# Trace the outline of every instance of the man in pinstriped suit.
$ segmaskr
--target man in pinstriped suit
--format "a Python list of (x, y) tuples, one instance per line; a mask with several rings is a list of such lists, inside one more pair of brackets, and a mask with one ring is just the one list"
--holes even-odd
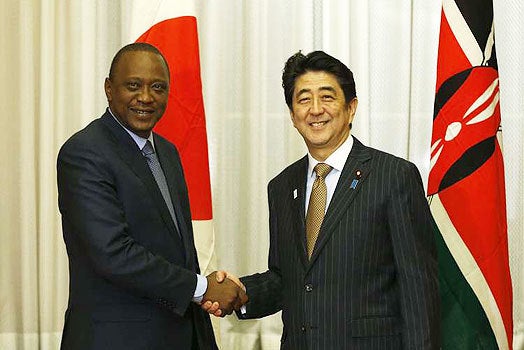
[[(283, 74), (283, 86), (293, 125), (303, 137), (308, 149), (308, 154), (285, 169), (269, 183), (270, 237), (269, 270), (263, 273), (246, 276), (240, 279), (247, 289), (249, 300), (243, 313), (238, 314), (241, 319), (261, 318), (281, 310), (284, 327), (281, 343), (281, 349), (438, 349), (440, 340), (438, 280), (436, 251), (433, 239), (433, 220), (427, 204), (420, 175), (415, 165), (398, 157), (365, 146), (350, 134), (357, 104), (353, 74), (343, 63), (319, 50), (305, 56), (299, 52), (288, 59)], [(325, 178), (327, 190), (327, 209), (310, 258), (306, 248), (306, 216), (312, 185), (315, 179), (314, 167), (319, 162), (328, 164), (332, 169)], [(232, 274), (227, 276), (240, 283)]]

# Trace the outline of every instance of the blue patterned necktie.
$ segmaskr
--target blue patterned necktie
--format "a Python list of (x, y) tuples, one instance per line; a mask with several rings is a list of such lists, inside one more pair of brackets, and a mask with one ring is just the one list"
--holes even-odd
[(165, 176), (163, 172), (157, 156), (149, 140), (148, 139), (145, 145), (142, 150), (142, 154), (146, 157), (147, 163), (154, 177), (159, 188), (173, 220), (177, 229), (178, 229), (178, 226), (174, 210)]

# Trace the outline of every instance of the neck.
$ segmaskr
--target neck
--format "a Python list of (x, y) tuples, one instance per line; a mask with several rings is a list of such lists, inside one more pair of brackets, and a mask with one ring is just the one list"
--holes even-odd
[(323, 162), (341, 146), (350, 136), (349, 132), (336, 146), (332, 148), (324, 147), (319, 147), (317, 148), (308, 146), (308, 150), (312, 157), (318, 161)]

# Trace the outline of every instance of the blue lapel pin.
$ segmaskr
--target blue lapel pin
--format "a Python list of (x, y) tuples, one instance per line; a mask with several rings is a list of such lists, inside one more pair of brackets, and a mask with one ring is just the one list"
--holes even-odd
[(355, 177), (352, 181), (350, 187), (352, 189), (356, 189), (356, 187), (361, 177), (361, 171), (359, 170), (358, 169), (355, 173)]

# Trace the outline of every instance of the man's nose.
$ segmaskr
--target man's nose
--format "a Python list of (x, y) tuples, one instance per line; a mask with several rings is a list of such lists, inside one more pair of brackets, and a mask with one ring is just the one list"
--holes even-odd
[(323, 106), (320, 100), (316, 98), (313, 98), (311, 107), (310, 112), (311, 114), (315, 115), (319, 115), (323, 113)]
[(144, 103), (150, 103), (154, 100), (150, 88), (146, 86), (147, 87), (142, 88), (138, 96), (138, 101)]

